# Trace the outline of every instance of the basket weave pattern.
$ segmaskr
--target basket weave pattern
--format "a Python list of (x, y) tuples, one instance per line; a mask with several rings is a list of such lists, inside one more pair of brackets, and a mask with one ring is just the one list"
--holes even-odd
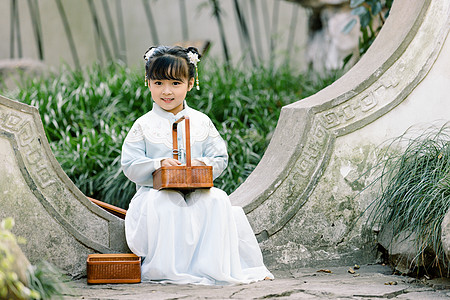
[(137, 283), (141, 282), (141, 271), (140, 267), (141, 261), (140, 257), (133, 254), (92, 254), (88, 256), (87, 263), (87, 280), (88, 284), (103, 283)]
[[(153, 174), (154, 178), (153, 185), (155, 189), (168, 188), (185, 189), (194, 188), (207, 188), (213, 186), (212, 171), (212, 167), (210, 166), (192, 167), (188, 168), (184, 166), (173, 166), (169, 167), (163, 167), (159, 169)], [(187, 179), (190, 176), (191, 179), (189, 183)]]
[(177, 120), (173, 125), (172, 133), (173, 135), (173, 158), (178, 160), (177, 129), (177, 124), (183, 120), (185, 120), (186, 139), (186, 166), (174, 166), (162, 167), (156, 170), (153, 174), (153, 188), (158, 190), (166, 188), (177, 189), (212, 188), (213, 184), (212, 166), (192, 166), (191, 163), (190, 134), (189, 116), (185, 116)]

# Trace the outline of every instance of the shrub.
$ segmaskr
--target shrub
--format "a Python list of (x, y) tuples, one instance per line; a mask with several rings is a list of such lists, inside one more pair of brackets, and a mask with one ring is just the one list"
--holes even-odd
[[(416, 244), (416, 256), (412, 262), (427, 272), (433, 268), (438, 269), (443, 276), (443, 268), (448, 267), (441, 241), (441, 223), (450, 206), (450, 126), (447, 124), (439, 128), (431, 127), (419, 133), (410, 131), (392, 141), (381, 155), (382, 159), (377, 166), (378, 175), (371, 185), (378, 183), (380, 188), (375, 200), (371, 205), (370, 222), (381, 224), (391, 224), (394, 238), (403, 233), (410, 234), (414, 233), (417, 237)], [(425, 257), (426, 252), (431, 250), (435, 259), (429, 264)]]

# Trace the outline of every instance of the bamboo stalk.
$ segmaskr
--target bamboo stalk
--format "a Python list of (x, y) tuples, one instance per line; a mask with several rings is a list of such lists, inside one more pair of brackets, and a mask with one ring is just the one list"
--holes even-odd
[(255, 44), (257, 49), (256, 53), (260, 60), (264, 59), (263, 58), (263, 51), (262, 53), (263, 46), (262, 48), (261, 34), (259, 30), (259, 21), (257, 7), (255, 0), (251, 0), (250, 3), (252, 14), (253, 27)]
[(10, 58), (13, 59), (14, 57), (14, 53), (15, 35), (15, 16), (16, 4), (16, 0), (11, 0), (11, 4), (10, 6), (11, 10), (10, 15), (11, 15), (10, 26)]
[(15, 47), (14, 46), (17, 42), (17, 53), (19, 58), (22, 58), (22, 47), (20, 30), (19, 9), (18, 4), (16, 0), (12, 0), (11, 5), (11, 35), (10, 42), (11, 40), (10, 51), (10, 58), (14, 58)]
[(142, 0), (142, 1), (147, 18), (148, 23), (151, 34), (155, 44), (157, 45), (159, 44), (159, 40), (156, 28), (156, 24), (155, 24), (151, 8), (149, 4), (146, 0)]
[(210, 0), (211, 3), (213, 8), (213, 14), (216, 19), (218, 26), (219, 31), (221, 38), (223, 52), (226, 64), (228, 67), (230, 64), (230, 59), (227, 42), (225, 32), (221, 18), (221, 10), (219, 4), (216, 0)]
[(103, 10), (104, 8), (105, 17), (109, 31), (110, 38), (113, 46), (113, 51), (115, 58), (120, 58), (118, 42), (117, 41), (116, 33), (114, 27), (114, 23), (112, 19), (111, 14), (108, 3), (108, 1), (104, 0), (102, 0)]
[(39, 59), (42, 60), (44, 59), (43, 47), (42, 42), (42, 31), (40, 19), (39, 9), (38, 4), (36, 0), (35, 0), (33, 4), (32, 0), (28, 0), (28, 4), (31, 18), (33, 26), (33, 32), (35, 37), (38, 54)]
[(288, 56), (287, 54), (286, 60), (289, 62), (292, 56), (293, 46), (294, 48), (295, 33), (298, 19), (299, 9), (299, 4), (291, 4), (294, 6), (292, 10), (291, 21), (289, 28), (288, 40), (287, 45), (287, 50)]
[(261, 7), (264, 23), (263, 21), (264, 26), (264, 30), (265, 32), (264, 36), (266, 37), (268, 44), (269, 49), (270, 47), (270, 20), (267, 3), (267, 0), (262, 0), (261, 3)]
[(126, 50), (125, 29), (123, 19), (122, 9), (121, 4), (121, 0), (116, 0), (116, 14), (118, 25), (119, 36), (120, 46), (120, 56), (126, 64), (127, 60)]
[(81, 67), (75, 44), (70, 28), (64, 8), (61, 2), (61, 0), (55, 0), (58, 9), (63, 25), (68, 40), (70, 52), (71, 52), (74, 63), (76, 68), (80, 69)]
[(96, 40), (100, 40), (100, 43), (98, 49), (99, 50), (98, 54), (100, 61), (101, 59), (100, 46), (102, 46), (103, 50), (105, 53), (106, 58), (110, 60), (112, 59), (112, 55), (110, 50), (105, 36), (100, 23), (98, 17), (96, 10), (95, 5), (92, 0), (88, 0), (88, 2), (95, 30), (95, 33), (97, 37)]
[(251, 61), (254, 66), (256, 65), (253, 49), (250, 36), (246, 22), (239, 4), (238, 0), (233, 0), (235, 11), (240, 29), (239, 31), (241, 39), (242, 47), (246, 53), (244, 54), (248, 53), (250, 56)]
[(190, 40), (189, 39), (188, 27), (187, 18), (186, 8), (185, 1), (187, 0), (179, 0), (180, 13), (181, 25), (182, 37), (184, 41)]

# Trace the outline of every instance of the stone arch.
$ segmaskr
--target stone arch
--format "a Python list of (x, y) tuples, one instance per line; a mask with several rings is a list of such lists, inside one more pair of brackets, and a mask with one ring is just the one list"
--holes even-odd
[(32, 263), (36, 263), (43, 259), (50, 261), (73, 276), (77, 276), (84, 273), (87, 255), (94, 252), (106, 253), (113, 252), (129, 252), (125, 241), (123, 220), (92, 204), (73, 183), (64, 172), (52, 153), (44, 131), (38, 110), (34, 107), (0, 96), (0, 219), (7, 217), (13, 217), (16, 223), (14, 231), (17, 235), (26, 238), (27, 244), (23, 246), (25, 254)]
[[(428, 74), (440, 54), (449, 31), (449, 2), (432, 0), (418, 1), (394, 1), (391, 14), (374, 43), (360, 61), (343, 76), (329, 87), (305, 99), (283, 107), (273, 138), (260, 163), (247, 179), (231, 196), (233, 204), (243, 206), (265, 253), (269, 265), (288, 267), (310, 265), (309, 258), (320, 260), (315, 254), (325, 251), (330, 260), (336, 263), (344, 263), (352, 247), (367, 261), (373, 256), (361, 247), (361, 227), (351, 234), (348, 223), (340, 229), (328, 230), (338, 235), (339, 230), (347, 232), (339, 241), (322, 242), (318, 239), (304, 236), (305, 243), (298, 239), (298, 232), (307, 221), (299, 212), (314, 214), (304, 206), (321, 205), (307, 202), (317, 201), (321, 192), (325, 202), (354, 197), (354, 193), (344, 189), (340, 192), (315, 191), (318, 185), (324, 184), (324, 174), (333, 172), (331, 162), (336, 160), (336, 152), (348, 151), (348, 145), (335, 145), (338, 140), (346, 136), (358, 136), (363, 128), (385, 118), (389, 118)], [(392, 137), (392, 133), (384, 132), (365, 139), (369, 145)], [(437, 106), (435, 116), (448, 119), (450, 115)], [(414, 124), (412, 120), (398, 126), (401, 131)], [(333, 203), (329, 203), (332, 210), (338, 209)], [(299, 252), (306, 253), (303, 262)], [(335, 222), (330, 220), (330, 226), (336, 227)], [(318, 249), (315, 243), (322, 243)], [(362, 203), (351, 203), (358, 206)], [(321, 230), (315, 230), (318, 235)], [(359, 212), (365, 209), (360, 207)]]

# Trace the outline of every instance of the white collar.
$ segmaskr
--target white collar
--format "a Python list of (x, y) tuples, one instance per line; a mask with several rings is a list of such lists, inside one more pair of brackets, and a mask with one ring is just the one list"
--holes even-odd
[(154, 101), (153, 104), (152, 111), (153, 111), (158, 115), (167, 119), (172, 119), (177, 120), (183, 116), (186, 115), (186, 112), (189, 108), (186, 102), (186, 100), (184, 100), (183, 105), (183, 109), (175, 115), (174, 114), (163, 109), (157, 104)]

